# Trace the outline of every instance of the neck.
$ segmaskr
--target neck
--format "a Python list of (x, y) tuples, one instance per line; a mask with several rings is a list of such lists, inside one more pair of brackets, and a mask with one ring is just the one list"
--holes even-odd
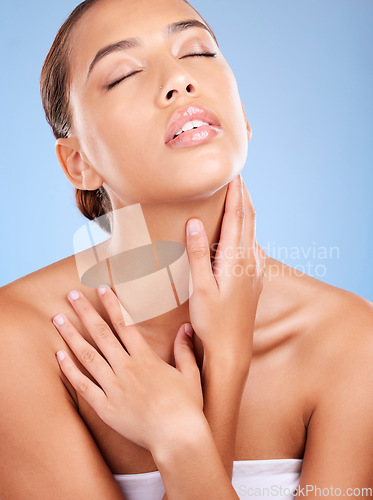
[[(112, 224), (113, 229), (112, 237), (105, 242), (105, 254), (110, 257), (135, 248), (143, 247), (149, 242), (153, 243), (160, 241), (173, 241), (181, 243), (186, 247), (186, 224), (189, 218), (196, 217), (202, 221), (208, 238), (211, 256), (220, 238), (220, 231), (224, 213), (227, 184), (205, 200), (196, 200), (185, 203), (170, 203), (151, 205), (142, 204), (137, 206), (123, 207), (117, 201), (114, 205)], [(156, 315), (145, 321), (133, 321), (157, 354), (168, 363), (173, 364), (173, 343), (179, 327), (184, 323), (190, 321), (189, 312), (189, 301), (186, 300), (168, 308), (168, 312)], [(120, 285), (114, 285), (115, 291), (124, 308), (129, 311), (135, 311), (137, 307), (141, 307), (141, 296), (133, 292), (122, 291)], [(162, 301), (166, 294), (170, 294), (170, 284), (167, 272), (164, 268), (162, 282), (167, 289), (161, 289), (163, 285), (158, 281), (150, 286), (156, 301)], [(141, 265), (144, 270), (147, 264), (138, 254), (135, 265)], [(184, 286), (189, 287), (189, 271), (183, 274), (181, 279), (185, 281)], [(149, 276), (149, 272), (143, 272), (142, 276)], [(161, 270), (158, 264), (156, 269)], [(141, 286), (137, 291), (141, 292)]]

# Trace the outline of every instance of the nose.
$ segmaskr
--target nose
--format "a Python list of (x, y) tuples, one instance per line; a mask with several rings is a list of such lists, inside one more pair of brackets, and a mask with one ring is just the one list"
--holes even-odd
[(175, 100), (181, 97), (188, 96), (194, 97), (198, 96), (199, 90), (198, 83), (190, 74), (179, 67), (175, 69), (159, 89), (159, 104), (162, 106), (167, 106)]

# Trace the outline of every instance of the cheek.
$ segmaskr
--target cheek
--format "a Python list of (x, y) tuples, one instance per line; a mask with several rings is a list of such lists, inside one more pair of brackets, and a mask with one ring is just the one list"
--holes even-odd
[[(222, 83), (221, 95), (223, 104), (225, 107), (225, 115), (230, 125), (236, 132), (244, 130), (246, 135), (246, 125), (243, 113), (239, 92), (237, 82), (231, 68), (227, 65), (224, 72), (224, 78), (221, 79)], [(237, 134), (241, 137), (243, 134)]]
[[(246, 127), (236, 80), (230, 66), (224, 62), (207, 76), (200, 77), (200, 94), (197, 99), (214, 108), (224, 124), (225, 137), (219, 147), (202, 149), (198, 152), (191, 151), (181, 156), (176, 154), (177, 164), (173, 166), (174, 157), (163, 145), (164, 133), (163, 127), (158, 127), (154, 130), (149, 129), (148, 123), (155, 123), (159, 113), (154, 116), (148, 116), (153, 105), (144, 95), (140, 106), (120, 99), (121, 89), (114, 90), (110, 100), (105, 101), (105, 108), (83, 103), (76, 113), (78, 129), (87, 158), (108, 184), (118, 195), (125, 193), (128, 199), (136, 203), (140, 199), (152, 199), (156, 195), (160, 199), (181, 196), (188, 187), (189, 182), (191, 192), (196, 189), (197, 172), (201, 192), (207, 192), (214, 181), (217, 189), (232, 177), (232, 172), (238, 173), (244, 166), (247, 155), (247, 142)], [(196, 159), (203, 161), (204, 168), (193, 169), (190, 165), (196, 163)], [(177, 192), (176, 186), (180, 186), (181, 191)]]
[[(132, 165), (140, 150), (141, 130), (128, 112), (125, 106), (117, 106), (111, 110), (107, 108), (103, 109), (97, 107), (87, 106), (85, 113), (80, 114), (78, 126), (80, 140), (88, 159), (103, 176), (118, 165), (123, 164), (124, 158), (129, 165)], [(90, 112), (86, 112), (89, 108)]]
[(226, 62), (223, 66), (219, 75), (214, 81), (213, 88), (215, 102), (218, 103), (220, 112), (224, 123), (224, 129), (227, 136), (227, 153), (233, 161), (243, 166), (246, 162), (248, 147), (248, 142), (246, 124), (242, 108), (237, 82), (233, 73), (229, 65)]

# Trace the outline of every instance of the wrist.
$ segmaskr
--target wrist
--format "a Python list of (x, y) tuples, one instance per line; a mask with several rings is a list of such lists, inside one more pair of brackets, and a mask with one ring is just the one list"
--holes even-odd
[(201, 442), (209, 438), (211, 432), (207, 421), (202, 411), (200, 414), (194, 414), (167, 426), (167, 428), (162, 436), (158, 435), (157, 439), (152, 446), (150, 450), (154, 460), (159, 467), (172, 462), (176, 457), (183, 456), (189, 452), (192, 454), (197, 449), (201, 447)]
[(251, 351), (244, 354), (242, 352), (239, 354), (230, 353), (225, 351), (211, 353), (204, 351), (202, 370), (201, 369), (202, 380), (206, 378), (211, 378), (225, 380), (229, 383), (233, 380), (246, 380), (248, 375), (251, 362), (252, 355)]

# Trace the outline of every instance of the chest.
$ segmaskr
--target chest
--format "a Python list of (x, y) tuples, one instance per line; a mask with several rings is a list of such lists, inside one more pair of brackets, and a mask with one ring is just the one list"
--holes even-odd
[[(290, 353), (279, 354), (272, 351), (271, 354), (253, 357), (240, 408), (236, 438), (235, 460), (262, 460), (276, 458), (303, 458), (306, 436), (304, 418), (307, 413), (306, 398), (301, 396), (306, 394), (306, 387), (302, 391), (303, 378), (297, 374), (297, 364), (289, 363), (287, 357)], [(155, 471), (157, 467), (150, 452), (126, 439), (114, 431), (99, 418), (83, 398), (79, 398), (79, 405), (80, 413), (91, 433), (111, 471), (115, 474), (134, 474)]]

